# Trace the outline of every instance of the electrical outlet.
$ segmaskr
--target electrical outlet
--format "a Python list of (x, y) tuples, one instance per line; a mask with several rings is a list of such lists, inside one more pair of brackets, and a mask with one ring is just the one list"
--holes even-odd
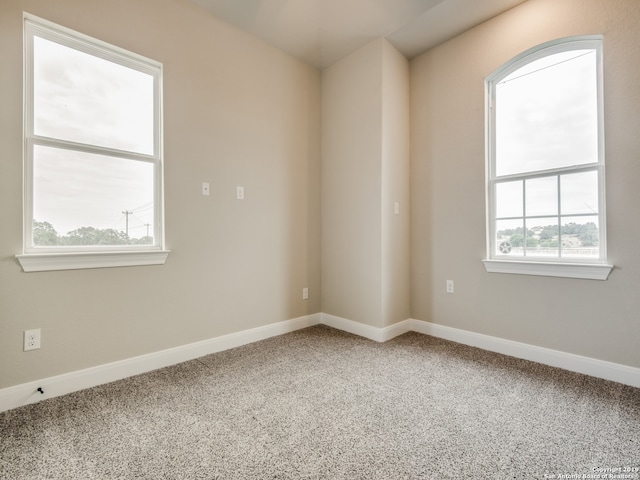
[(236, 199), (239, 200), (244, 200), (245, 196), (244, 186), (237, 186), (236, 189)]
[(302, 298), (305, 300), (309, 299), (309, 292), (307, 287), (303, 288)]
[(454, 292), (454, 281), (452, 280), (447, 280), (446, 283), (446, 292), (450, 294), (453, 294)]
[(41, 345), (41, 329), (34, 329), (30, 330), (24, 330), (24, 351), (28, 351), (31, 350), (40, 349)]

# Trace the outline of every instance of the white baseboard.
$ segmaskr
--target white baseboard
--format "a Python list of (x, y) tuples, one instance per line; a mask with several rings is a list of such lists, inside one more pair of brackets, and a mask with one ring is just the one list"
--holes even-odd
[[(402, 334), (412, 331), (519, 358), (640, 388), (640, 368), (636, 368), (481, 334), (413, 319), (408, 319), (382, 329), (329, 314), (318, 313), (226, 335), (186, 345), (102, 365), (6, 388), (0, 390), (0, 412), (125, 378), (269, 338), (318, 324), (322, 324), (379, 342), (384, 342)], [(43, 388), (44, 394), (37, 392), (38, 387)]]
[(578, 373), (616, 382), (635, 387), (640, 388), (640, 368), (632, 367), (532, 345), (463, 330), (413, 319), (408, 321), (411, 331), (421, 333), (494, 352), (551, 366)]
[(513, 341), (414, 319), (405, 320), (384, 328), (375, 327), (328, 314), (322, 313), (320, 323), (379, 342), (384, 342), (410, 331), (433, 336), (482, 349), (571, 371), (640, 388), (640, 369), (623, 365)]
[[(0, 390), (0, 412), (92, 387), (194, 359), (210, 354), (237, 347), (318, 324), (321, 319), (321, 314), (314, 314), (226, 335), (190, 344), (106, 364), (18, 385)], [(42, 388), (44, 394), (38, 393), (37, 388)]]
[(405, 320), (384, 328), (379, 328), (357, 322), (333, 315), (322, 313), (320, 323), (334, 328), (379, 342), (385, 342), (397, 336), (405, 333), (411, 330), (410, 325), (410, 320)]

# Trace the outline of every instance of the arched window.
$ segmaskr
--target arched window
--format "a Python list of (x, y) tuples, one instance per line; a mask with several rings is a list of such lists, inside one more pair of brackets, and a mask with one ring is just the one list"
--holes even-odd
[(518, 273), (605, 279), (611, 269), (606, 263), (606, 247), (604, 197), (604, 157), (602, 99), (602, 36), (589, 36), (556, 40), (531, 49), (506, 63), (487, 78), (487, 180), (488, 257), (485, 263), (489, 271), (501, 271), (506, 267), (512, 273)]

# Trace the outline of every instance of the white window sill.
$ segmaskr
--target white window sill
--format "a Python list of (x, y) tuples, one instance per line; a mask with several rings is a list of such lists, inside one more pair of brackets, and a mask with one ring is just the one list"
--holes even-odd
[(32, 272), (66, 270), (100, 268), (154, 265), (161, 265), (165, 263), (170, 251), (166, 250), (148, 250), (143, 251), (78, 252), (70, 253), (41, 253), (16, 255), (16, 258), (25, 272)]
[(599, 280), (606, 280), (614, 267), (608, 264), (566, 263), (527, 261), (485, 259), (483, 261), (486, 271), (490, 273), (499, 273), (529, 275), (560, 277)]

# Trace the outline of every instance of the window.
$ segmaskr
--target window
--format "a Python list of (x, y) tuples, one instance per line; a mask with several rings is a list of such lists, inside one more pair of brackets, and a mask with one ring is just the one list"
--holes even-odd
[(24, 168), (25, 172), (24, 227), (24, 252), (17, 256), (25, 271), (155, 264), (164, 263), (168, 252), (164, 250), (163, 221), (161, 99), (162, 66), (158, 63), (29, 15), (25, 14), (25, 57)]
[(604, 164), (602, 98), (602, 39), (599, 35), (558, 40), (532, 49), (505, 64), (487, 79), (487, 177), (488, 257), (485, 263), (487, 271), (606, 279), (612, 267), (606, 264), (606, 247), (604, 193)]

